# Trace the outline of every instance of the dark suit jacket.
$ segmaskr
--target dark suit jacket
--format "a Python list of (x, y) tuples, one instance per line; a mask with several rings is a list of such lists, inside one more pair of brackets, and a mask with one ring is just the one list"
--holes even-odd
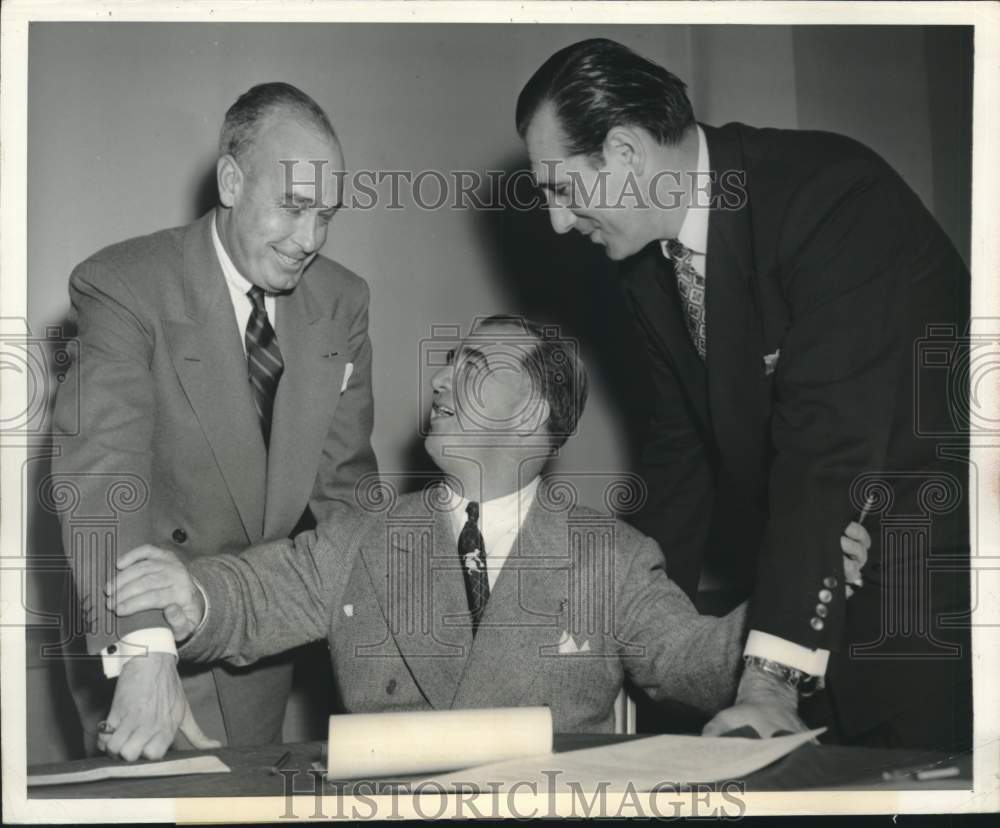
[(662, 554), (654, 542), (626, 525), (588, 509), (563, 510), (565, 505), (540, 495), (534, 504), (492, 591), (477, 633), (473, 638), (464, 583), (451, 516), (433, 506), (448, 501), (417, 492), (378, 514), (360, 511), (351, 522), (326, 523), (291, 540), (262, 545), (239, 555), (197, 559), (189, 568), (209, 597), (205, 625), (180, 648), (181, 658), (245, 664), (311, 640), (327, 639), (332, 654), (338, 705), (350, 712), (550, 705), (556, 731), (611, 731), (614, 701), (625, 676), (656, 698), (674, 698), (711, 713), (731, 704), (740, 670), (745, 606), (722, 619), (699, 615), (687, 597), (664, 574)]
[[(831, 670), (849, 669), (848, 644), (879, 640), (881, 589), (887, 578), (878, 522), (884, 501), (867, 524), (874, 538), (864, 589), (845, 607), (838, 536), (857, 514), (863, 474), (888, 476), (896, 514), (920, 514), (917, 491), (936, 475), (953, 475), (964, 491), (965, 467), (947, 468), (925, 430), (957, 434), (945, 394), (918, 403), (917, 352), (930, 324), (952, 324), (963, 335), (969, 311), (969, 274), (944, 233), (903, 180), (875, 153), (854, 141), (834, 134), (764, 129), (731, 123), (718, 129), (704, 126), (714, 180), (706, 266), (707, 355), (704, 364), (697, 356), (682, 318), (672, 268), (655, 243), (623, 264), (624, 289), (647, 349), (655, 399), (641, 459), (650, 501), (638, 525), (656, 539), (667, 556), (668, 572), (690, 595), (694, 593), (706, 548), (720, 537), (740, 555), (756, 557), (750, 626), (808, 647), (831, 649), (839, 661)], [(844, 705), (859, 719), (877, 718), (880, 701), (899, 697), (897, 662), (884, 662), (882, 690), (842, 681)], [(933, 543), (942, 550), (961, 548), (966, 540), (963, 493), (944, 514), (934, 514)], [(838, 581), (825, 617), (815, 609), (826, 578)], [(780, 351), (774, 372), (767, 372), (764, 357)], [(917, 578), (897, 588), (915, 595)], [(934, 586), (935, 599), (947, 592)]]
[[(73, 270), (69, 289), (79, 330), (80, 356), (58, 393), (55, 412), (57, 455), (52, 463), (56, 484), (75, 496), (61, 516), (79, 601), (89, 621), (88, 650), (93, 654), (132, 630), (167, 625), (159, 611), (118, 620), (105, 609), (102, 592), (117, 554), (145, 543), (171, 547), (190, 557), (243, 548), (260, 540), (288, 537), (308, 507), (319, 520), (353, 500), (354, 482), (377, 466), (369, 441), (372, 427), (371, 350), (368, 334), (368, 288), (362, 279), (329, 259), (316, 257), (293, 292), (277, 297), (275, 327), (285, 366), (276, 397), (269, 455), (265, 448), (247, 379), (246, 359), (224, 276), (212, 246), (210, 213), (189, 225), (122, 242), (99, 252)], [(290, 663), (253, 671), (216, 670), (214, 677), (230, 743), (261, 742), (278, 735), (290, 681)], [(96, 539), (90, 528), (95, 520), (111, 530)], [(345, 390), (341, 392), (348, 363), (354, 366)], [(73, 433), (78, 408), (79, 430)]]

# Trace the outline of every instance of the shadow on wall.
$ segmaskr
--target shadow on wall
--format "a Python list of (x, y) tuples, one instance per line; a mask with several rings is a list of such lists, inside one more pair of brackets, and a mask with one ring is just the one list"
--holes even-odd
[[(500, 195), (501, 210), (479, 210), (478, 234), (481, 243), (499, 265), (496, 271), (502, 292), (510, 297), (509, 304), (538, 323), (559, 325), (562, 335), (577, 338), (590, 375), (591, 389), (600, 385), (611, 405), (617, 431), (624, 435), (633, 466), (649, 401), (644, 392), (648, 385), (642, 342), (635, 333), (614, 263), (607, 259), (601, 247), (590, 242), (574, 230), (562, 236), (554, 232), (540, 193), (521, 172), (530, 168), (527, 157), (519, 155), (502, 159), (497, 169), (504, 169), (506, 181), (517, 182)], [(479, 194), (484, 202), (489, 194)]]

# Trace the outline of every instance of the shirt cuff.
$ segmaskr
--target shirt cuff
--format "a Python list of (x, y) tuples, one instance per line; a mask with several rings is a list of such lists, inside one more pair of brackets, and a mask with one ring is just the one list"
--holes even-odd
[(811, 649), (773, 635), (757, 630), (751, 630), (744, 649), (744, 655), (761, 657), (795, 669), (812, 676), (825, 676), (830, 652), (825, 649)]
[(147, 628), (128, 633), (117, 642), (103, 649), (101, 655), (104, 674), (107, 678), (117, 678), (128, 661), (133, 657), (150, 653), (170, 653), (176, 657), (177, 649), (170, 628)]

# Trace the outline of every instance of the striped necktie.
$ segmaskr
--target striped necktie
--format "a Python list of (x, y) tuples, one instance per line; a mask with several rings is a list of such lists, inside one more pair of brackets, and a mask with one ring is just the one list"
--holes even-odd
[(686, 324), (692, 341), (701, 359), (705, 359), (706, 345), (705, 280), (692, 263), (693, 251), (674, 238), (667, 241), (666, 246), (673, 263), (678, 289), (683, 307)]
[(472, 619), (473, 635), (475, 635), (489, 597), (490, 592), (483, 537), (478, 526), (479, 512), (479, 503), (471, 501), (466, 508), (468, 519), (460, 534), (458, 541), (458, 549), (462, 564), (468, 601)]
[(248, 375), (253, 398), (260, 422), (265, 445), (269, 445), (273, 407), (278, 384), (284, 368), (282, 357), (276, 339), (275, 332), (268, 318), (264, 301), (264, 291), (258, 286), (254, 286), (247, 293), (253, 304), (253, 310), (247, 324), (245, 337), (248, 365)]

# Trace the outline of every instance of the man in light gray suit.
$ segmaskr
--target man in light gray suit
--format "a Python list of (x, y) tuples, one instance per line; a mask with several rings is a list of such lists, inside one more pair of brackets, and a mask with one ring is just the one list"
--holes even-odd
[[(557, 732), (612, 730), (613, 705), (626, 677), (655, 699), (669, 697), (713, 713), (733, 703), (741, 668), (745, 606), (722, 618), (700, 616), (684, 593), (667, 577), (658, 545), (634, 529), (594, 510), (574, 506), (565, 484), (541, 482), (541, 470), (576, 427), (587, 393), (587, 374), (571, 343), (517, 317), (493, 317), (479, 322), (433, 378), (433, 402), (424, 446), (446, 476), (444, 481), (399, 499), (384, 485), (353, 518), (245, 551), (182, 563), (172, 552), (146, 546), (123, 555), (117, 582), (108, 584), (108, 606), (121, 615), (162, 608), (178, 639), (180, 658), (245, 664), (309, 641), (326, 638), (331, 649), (338, 701), (350, 712), (549, 705)], [(868, 538), (854, 525), (847, 546), (851, 567), (863, 563)], [(125, 745), (111, 737), (106, 750), (129, 757)], [(737, 700), (752, 707), (753, 696)]]

